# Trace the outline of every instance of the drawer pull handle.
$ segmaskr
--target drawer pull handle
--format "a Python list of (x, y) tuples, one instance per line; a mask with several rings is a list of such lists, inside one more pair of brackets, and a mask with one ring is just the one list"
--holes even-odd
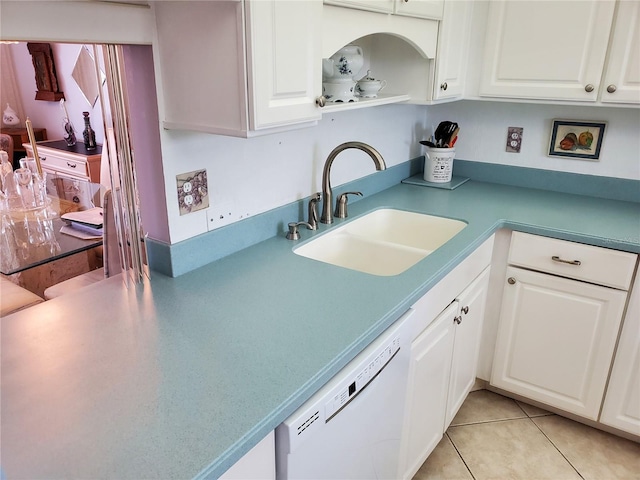
[(454, 322), (459, 325), (462, 321), (462, 317), (461, 316), (457, 316), (455, 317), (454, 318)]
[(74, 164), (67, 162), (67, 165), (71, 168), (76, 168), (77, 166), (77, 164)]
[(558, 256), (552, 256), (551, 259), (556, 262), (568, 264), (577, 266), (581, 265), (581, 261), (577, 260), (566, 260), (562, 259)]
[(468, 315), (469, 310), (469, 306), (465, 306), (461, 308), (461, 312), (466, 315), (467, 313)]

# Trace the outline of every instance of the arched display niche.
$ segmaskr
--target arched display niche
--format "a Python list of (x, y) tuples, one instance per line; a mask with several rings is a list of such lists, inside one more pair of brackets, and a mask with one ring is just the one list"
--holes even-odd
[[(425, 103), (429, 102), (432, 85), (432, 70), (437, 48), (438, 21), (367, 12), (326, 6), (323, 12), (323, 33), (322, 54), (323, 58), (329, 58), (341, 48), (349, 44), (361, 46), (364, 54), (364, 66), (353, 78), (357, 79), (362, 78), (369, 69), (375, 78), (387, 80), (387, 85), (378, 102), (390, 99), (387, 103), (408, 101), (412, 103)], [(334, 108), (357, 108), (365, 105), (345, 104)]]

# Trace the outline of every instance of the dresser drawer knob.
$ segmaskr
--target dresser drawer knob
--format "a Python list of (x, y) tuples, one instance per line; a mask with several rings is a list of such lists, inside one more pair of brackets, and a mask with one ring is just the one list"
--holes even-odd
[(572, 265), (578, 266), (581, 265), (581, 261), (577, 260), (565, 260), (561, 258), (558, 256), (552, 256), (551, 259), (556, 262)]
[(77, 166), (77, 164), (72, 164), (74, 163), (67, 162), (68, 167), (72, 168), (76, 168)]

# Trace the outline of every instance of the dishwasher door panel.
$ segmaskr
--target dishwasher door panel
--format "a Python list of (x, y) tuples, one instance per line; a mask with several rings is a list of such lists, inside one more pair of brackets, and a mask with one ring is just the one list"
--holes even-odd
[[(308, 479), (363, 480), (398, 478), (400, 441), (408, 374), (410, 351), (406, 326), (407, 313), (360, 354), (302, 407), (276, 429), (277, 475), (278, 480)], [(340, 410), (331, 417), (332, 403), (338, 392), (343, 391), (342, 385), (357, 377), (380, 356), (379, 352), (397, 338), (400, 347), (378, 374)], [(312, 417), (318, 411), (317, 422), (301, 442), (284, 438), (299, 431), (300, 419)]]

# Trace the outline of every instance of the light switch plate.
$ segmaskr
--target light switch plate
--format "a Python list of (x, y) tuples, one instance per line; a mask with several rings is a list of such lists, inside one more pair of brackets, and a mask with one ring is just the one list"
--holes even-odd
[(506, 146), (506, 151), (514, 153), (520, 153), (523, 135), (523, 127), (508, 127), (508, 132)]
[(176, 175), (177, 184), (178, 204), (181, 216), (183, 215), (209, 207), (209, 201), (207, 179), (207, 174), (205, 169)]

